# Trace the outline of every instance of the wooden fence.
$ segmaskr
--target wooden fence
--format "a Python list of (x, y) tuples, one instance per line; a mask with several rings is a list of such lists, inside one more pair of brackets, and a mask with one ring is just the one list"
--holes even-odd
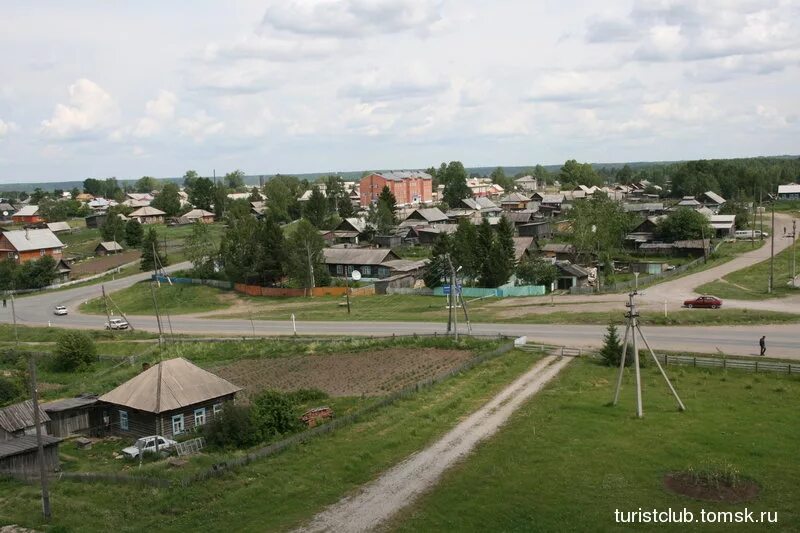
[[(315, 287), (311, 289), (301, 288), (303, 289), (272, 287), (263, 287), (236, 283), (233, 287), (235, 291), (251, 296), (278, 297), (343, 296), (347, 293), (347, 287)], [(375, 295), (375, 289), (373, 284), (368, 286), (349, 289), (351, 296), (360, 296)]]

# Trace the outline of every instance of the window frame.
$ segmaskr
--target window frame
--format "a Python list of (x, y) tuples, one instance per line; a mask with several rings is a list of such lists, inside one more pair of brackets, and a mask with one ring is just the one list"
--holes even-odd
[(119, 426), (121, 430), (128, 431), (129, 429), (129, 416), (127, 411), (123, 410), (118, 410), (118, 414)]
[[(171, 416), (172, 427), (172, 431), (173, 435), (179, 435), (185, 433), (186, 429), (185, 424), (185, 418), (183, 414), (180, 414)], [(177, 431), (176, 429), (179, 425), (179, 429)], [(176, 422), (178, 423), (176, 426)]]
[(206, 424), (207, 420), (207, 416), (206, 407), (201, 407), (203, 408), (198, 408), (194, 410), (194, 423), (195, 427), (201, 426)]
[(216, 416), (223, 411), (223, 403), (221, 402), (219, 403), (215, 403), (212, 407), (213, 415)]

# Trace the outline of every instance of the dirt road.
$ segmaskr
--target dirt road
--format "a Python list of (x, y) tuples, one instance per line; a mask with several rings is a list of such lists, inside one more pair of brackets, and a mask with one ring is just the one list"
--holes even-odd
[(547, 356), (477, 411), (459, 424), (431, 446), (411, 456), (362, 488), (359, 492), (342, 500), (320, 513), (308, 524), (297, 531), (312, 532), (332, 531), (341, 532), (357, 532), (372, 531), (427, 490), (435, 485), (443, 472), (468, 455), (479, 442), (493, 435), (526, 400), (536, 393), (563, 368), (570, 362), (571, 358), (558, 359), (554, 356)]

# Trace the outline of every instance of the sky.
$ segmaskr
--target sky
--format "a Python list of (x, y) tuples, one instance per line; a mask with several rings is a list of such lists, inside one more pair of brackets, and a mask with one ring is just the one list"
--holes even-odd
[(571, 158), (595, 162), (650, 161), (800, 153), (800, 3), (795, 0), (676, 0), (583, 2), (570, 0), (370, 0), (107, 2), (80, 0), (65, 2), (3, 0), (0, 32), (0, 183), (180, 175), (190, 168), (207, 175), (239, 169), (251, 174), (423, 168), (456, 159), (468, 166), (555, 164)]

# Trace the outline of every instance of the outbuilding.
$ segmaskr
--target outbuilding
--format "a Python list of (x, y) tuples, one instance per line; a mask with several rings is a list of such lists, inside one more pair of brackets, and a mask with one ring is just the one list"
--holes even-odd
[(98, 398), (92, 394), (78, 397), (58, 400), (41, 404), (41, 408), (49, 416), (48, 430), (49, 434), (56, 437), (68, 437), (72, 435), (90, 433), (93, 428), (101, 429), (102, 425), (102, 418), (97, 412)]
[[(0, 442), (17, 438), (27, 435), (35, 435), (36, 427), (32, 400), (28, 400), (23, 402), (10, 405), (0, 409)], [(39, 405), (39, 423), (43, 433), (47, 434), (46, 424), (51, 421), (49, 417)]]
[[(38, 445), (36, 435), (27, 435), (11, 440), (0, 442), (0, 473), (9, 474), (16, 474), (27, 477), (39, 474)], [(46, 471), (51, 472), (58, 471), (60, 467), (58, 452), (58, 445), (62, 440), (53, 436), (42, 435), (45, 467)]]

